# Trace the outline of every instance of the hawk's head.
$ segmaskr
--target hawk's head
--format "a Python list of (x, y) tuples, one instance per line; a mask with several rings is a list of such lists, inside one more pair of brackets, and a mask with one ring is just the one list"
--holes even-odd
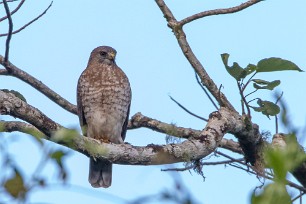
[(107, 46), (102, 46), (95, 48), (91, 53), (91, 55), (89, 61), (96, 63), (108, 64), (109, 65), (114, 64), (115, 62), (116, 53), (117, 53), (115, 49), (111, 47)]

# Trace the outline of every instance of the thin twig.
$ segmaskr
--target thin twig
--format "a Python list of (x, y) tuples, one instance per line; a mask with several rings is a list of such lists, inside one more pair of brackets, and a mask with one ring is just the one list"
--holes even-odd
[(298, 199), (301, 199), (304, 194), (305, 196), (305, 192), (301, 191), (300, 194), (290, 201), (292, 202), (292, 203)]
[(246, 2), (234, 7), (222, 9), (218, 9), (201, 12), (188, 17), (178, 22), (182, 26), (195, 20), (205, 17), (214, 15), (227, 14), (234, 13), (240, 11), (249, 7), (263, 0), (250, 0)]
[[(278, 118), (276, 114), (275, 117), (275, 121), (276, 131), (276, 135), (278, 132)], [(281, 94), (277, 99), (275, 103), (276, 104), (279, 102), (283, 95), (283, 91)]]
[[(234, 162), (236, 161), (230, 160), (224, 160), (226, 161), (212, 162), (202, 162), (199, 164), (203, 166), (206, 165), (224, 165), (229, 164)], [(190, 166), (183, 168), (175, 168), (161, 169), (161, 171), (184, 171), (189, 170), (195, 168), (195, 165), (190, 165)], [(242, 158), (238, 160), (243, 161), (245, 160)]]
[(218, 88), (214, 82), (210, 77), (206, 71), (201, 63), (195, 55), (190, 46), (187, 40), (186, 35), (181, 26), (174, 16), (171, 11), (168, 7), (163, 0), (155, 0), (155, 1), (163, 14), (167, 21), (168, 25), (172, 30), (184, 55), (189, 62), (192, 67), (196, 72), (201, 80), (201, 82), (214, 97), (218, 102), (221, 106), (226, 107), (231, 110), (235, 112), (237, 112), (233, 106), (228, 100), (224, 94), (220, 92), (219, 92)]
[(245, 95), (245, 98), (254, 93), (258, 91), (258, 89), (255, 89), (255, 90)]
[[(255, 172), (249, 171), (248, 172), (258, 176), (258, 175), (262, 177), (273, 181), (274, 178), (266, 175), (262, 173), (256, 171), (256, 169), (248, 164), (240, 161), (230, 156), (218, 151), (214, 151), (218, 154), (225, 157), (226, 158), (235, 160), (236, 162), (246, 166), (247, 167), (253, 170)], [(296, 184), (288, 180), (286, 180), (287, 185), (288, 185), (299, 190), (306, 192), (306, 188), (305, 188), (302, 186)], [(231, 163), (230, 165), (232, 165)]]
[(12, 36), (13, 26), (13, 22), (12, 20), (10, 11), (6, 0), (3, 0), (3, 2), (6, 13), (8, 20), (9, 26), (8, 33), (6, 41), (5, 55), (4, 59), (4, 63), (7, 64), (9, 56), (9, 52), (10, 42)]
[(178, 106), (191, 115), (195, 117), (204, 121), (208, 122), (208, 120), (204, 118), (193, 113), (186, 108), (178, 102), (173, 98), (170, 96), (169, 96), (171, 100), (175, 102)]
[[(36, 21), (40, 18), (45, 14), (46, 14), (46, 13), (52, 5), (53, 4), (53, 0), (46, 9), (38, 16), (23, 26), (16, 30), (11, 33), (14, 34), (18, 33), (23, 30), (30, 25)], [(0, 34), (0, 37), (6, 36), (9, 34), (7, 33), (3, 33), (5, 34)]]
[(195, 71), (195, 75), (197, 82), (204, 92), (209, 99), (212, 103), (216, 109), (216, 110), (220, 109), (218, 107), (208, 92), (201, 83), (198, 76), (196, 72)]
[(283, 91), (281, 94), (277, 99), (275, 103), (276, 104), (279, 102), (283, 95)]
[[(25, 1), (26, 0), (21, 0), (21, 1), (15, 9), (11, 12), (10, 13), (11, 16), (19, 10)], [(1, 18), (0, 17), (0, 22), (1, 22), (9, 17), (8, 16), (7, 14), (6, 16), (5, 16)], [(9, 2), (13, 2), (11, 1), (5, 1), (8, 3)], [(3, 1), (3, 2), (0, 3), (6, 4), (4, 2), (4, 0)]]
[(246, 84), (242, 87), (242, 92), (244, 92), (246, 88), (253, 78), (257, 73), (256, 71), (248, 80)]
[[(7, 0), (7, 3), (15, 2), (16, 1), (20, 1), (18, 0)], [(0, 2), (0, 4), (3, 4), (3, 2)]]
[(278, 118), (276, 114), (275, 117), (275, 131), (276, 133), (274, 134), (278, 134)]
[(247, 110), (247, 115), (250, 119), (251, 117), (251, 113), (250, 108), (248, 104), (244, 95), (243, 96), (243, 91), (241, 87), (241, 86), (237, 80), (237, 84), (241, 98), (243, 102), (243, 105), (244, 103), (243, 108), (242, 106), (243, 113), (241, 114), (245, 114), (244, 112), (244, 108), (244, 104), (245, 106)]

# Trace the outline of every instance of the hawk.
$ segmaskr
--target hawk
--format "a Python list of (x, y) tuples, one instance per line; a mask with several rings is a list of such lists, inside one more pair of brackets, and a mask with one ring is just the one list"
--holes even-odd
[[(131, 101), (131, 90), (128, 78), (122, 70), (117, 65), (115, 61), (116, 50), (108, 46), (101, 46), (94, 49), (91, 53), (87, 67), (82, 73), (78, 81), (77, 90), (77, 103), (79, 120), (83, 133), (83, 135), (104, 142), (108, 142), (118, 144), (122, 144), (125, 138)], [(94, 188), (102, 187), (106, 188), (110, 186), (112, 181), (112, 163), (107, 160), (101, 159), (90, 158), (89, 173), (89, 182)]]

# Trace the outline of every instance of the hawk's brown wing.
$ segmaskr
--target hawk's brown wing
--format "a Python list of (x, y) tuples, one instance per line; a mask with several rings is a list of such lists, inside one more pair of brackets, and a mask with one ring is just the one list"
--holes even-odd
[(83, 135), (86, 136), (87, 134), (87, 124), (86, 120), (84, 116), (82, 101), (82, 90), (80, 86), (80, 82), (82, 75), (81, 76), (78, 82), (77, 87), (77, 110), (79, 118), (80, 125), (82, 130)]
[(131, 103), (128, 108), (127, 115), (124, 123), (122, 127), (122, 130), (121, 135), (123, 142), (125, 140), (127, 129), (128, 122), (129, 118), (130, 107)]

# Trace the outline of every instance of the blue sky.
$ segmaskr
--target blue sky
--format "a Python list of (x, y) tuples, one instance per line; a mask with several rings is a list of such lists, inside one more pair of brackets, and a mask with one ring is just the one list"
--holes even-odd
[[(116, 1), (94, 0), (89, 1), (71, 0), (61, 1), (55, 0), (52, 7), (44, 17), (12, 38), (10, 59), (12, 63), (39, 79), (70, 102), (76, 103), (76, 85), (79, 76), (86, 66), (91, 50), (100, 45), (109, 45), (117, 50), (117, 63), (129, 77), (133, 94), (131, 110), (131, 116), (138, 112), (161, 121), (201, 130), (205, 123), (187, 114), (173, 103), (168, 96), (169, 94), (197, 114), (206, 117), (215, 109), (195, 81), (193, 70), (181, 52), (173, 34), (167, 26), (162, 14), (154, 1), (135, 0), (131, 1), (121, 0)], [(193, 50), (217, 85), (223, 84), (223, 91), (235, 107), (240, 110), (238, 92), (235, 81), (225, 71), (219, 54), (230, 53), (230, 62), (236, 61), (243, 66), (268, 57), (279, 57), (294, 61), (301, 69), (306, 70), (306, 17), (305, 10), (306, 2), (302, 0), (267, 0), (236, 14), (208, 17), (191, 23), (185, 26), (187, 37)], [(49, 189), (34, 192), (30, 198), (30, 203), (122, 203), (120, 199), (114, 199), (111, 195), (127, 200), (141, 196), (155, 194), (173, 186), (172, 174), (159, 171), (167, 166), (133, 166), (115, 165), (113, 172), (113, 183), (110, 189), (92, 189), (87, 181), (88, 171), (88, 158), (80, 154), (71, 151), (65, 163), (69, 171), (69, 183), (79, 187), (72, 188), (55, 186)], [(205, 182), (200, 176), (193, 172), (180, 173), (183, 182), (199, 203), (247, 203), (251, 193), (260, 183), (255, 177), (232, 167), (216, 166), (205, 166), (203, 170), (206, 178)], [(304, 73), (292, 72), (259, 74), (257, 77), (267, 80), (281, 79), (280, 90), (284, 91), (284, 99), (288, 103), (292, 122), (300, 128), (305, 124), (306, 111), (304, 107), (305, 95), (302, 90), (306, 78)], [(55, 104), (28, 85), (14, 78), (1, 76), (0, 88), (19, 90), (26, 98), (28, 103), (38, 108), (55, 121), (67, 127), (78, 128), (78, 118)], [(31, 137), (17, 133), (5, 134), (6, 138), (15, 138), (9, 149), (28, 175), (32, 172), (40, 158), (40, 152)], [(242, 1), (166, 1), (178, 20), (200, 11), (237, 5)], [(13, 16), (15, 29), (19, 27), (35, 17), (47, 7), (50, 1), (42, 0), (27, 1), (21, 11)], [(128, 131), (126, 141), (134, 145), (165, 144), (165, 136), (146, 129)], [(259, 124), (262, 130), (275, 131), (274, 122), (259, 114), (253, 113), (253, 121)], [(56, 176), (53, 165), (48, 165), (44, 171), (51, 183), (56, 183)], [(272, 98), (270, 93), (262, 91), (253, 97)], [(5, 38), (0, 38), (0, 54), (4, 53)], [(2, 23), (0, 26), (1, 34), (7, 30), (6, 23)], [(61, 147), (48, 142), (49, 149)], [(0, 116), (3, 120), (11, 117)], [(229, 134), (225, 138), (233, 138)]]

